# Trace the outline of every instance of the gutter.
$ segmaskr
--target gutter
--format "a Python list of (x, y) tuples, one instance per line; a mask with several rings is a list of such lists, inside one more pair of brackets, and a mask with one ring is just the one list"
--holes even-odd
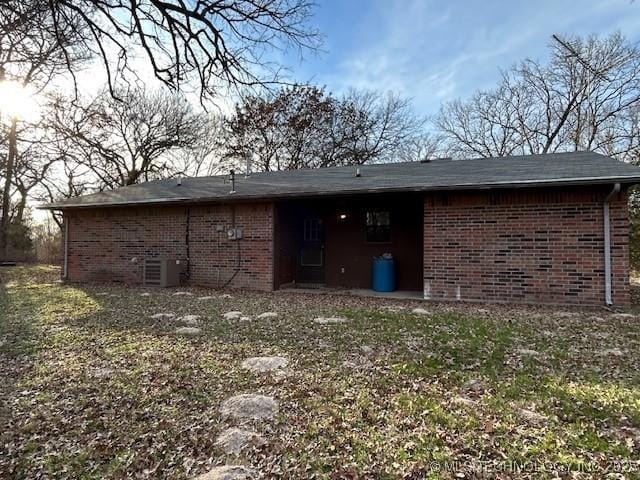
[(610, 202), (613, 197), (620, 192), (621, 188), (620, 183), (615, 183), (612, 190), (605, 198), (603, 202), (603, 214), (604, 236), (604, 253), (605, 275), (605, 304), (610, 307), (613, 303), (612, 298), (612, 283), (611, 260), (611, 239), (610, 216)]

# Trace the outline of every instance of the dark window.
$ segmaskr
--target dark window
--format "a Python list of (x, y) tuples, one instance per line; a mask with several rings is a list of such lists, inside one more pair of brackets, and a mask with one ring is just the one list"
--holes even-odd
[(305, 242), (316, 242), (321, 240), (321, 219), (305, 219), (304, 222), (304, 238), (303, 236)]
[(391, 223), (390, 212), (387, 210), (372, 210), (366, 212), (365, 224), (366, 232), (366, 242), (371, 243), (391, 243)]

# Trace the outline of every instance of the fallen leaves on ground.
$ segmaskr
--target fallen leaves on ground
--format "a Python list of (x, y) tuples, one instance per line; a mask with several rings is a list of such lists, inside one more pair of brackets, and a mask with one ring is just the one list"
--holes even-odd
[[(228, 296), (204, 289), (147, 290), (117, 286), (82, 286), (57, 283), (58, 268), (40, 266), (4, 270), (0, 302), (0, 477), (39, 479), (193, 478), (218, 465), (244, 464), (268, 478), (370, 479), (477, 478), (480, 465), (491, 478), (551, 478), (556, 468), (574, 469), (574, 478), (603, 478), (604, 469), (617, 463), (637, 470), (640, 454), (640, 317), (614, 315), (606, 310), (433, 303), (277, 292), (272, 294), (237, 291)], [(266, 439), (230, 457), (215, 439), (234, 425), (219, 414), (223, 401), (240, 393), (271, 396), (280, 404), (275, 420), (249, 421), (243, 426)], [(254, 373), (241, 366), (248, 357), (281, 356), (290, 362), (285, 371)], [(547, 473), (499, 471), (510, 463), (546, 465)], [(175, 335), (186, 319), (198, 319), (199, 336)], [(344, 322), (316, 323), (315, 318), (342, 318)], [(428, 306), (427, 314), (411, 311)]]

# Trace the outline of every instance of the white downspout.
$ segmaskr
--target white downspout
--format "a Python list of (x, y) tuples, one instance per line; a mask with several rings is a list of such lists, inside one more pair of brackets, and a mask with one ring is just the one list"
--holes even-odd
[(611, 242), (610, 219), (610, 207), (609, 203), (613, 196), (620, 192), (621, 187), (620, 183), (616, 183), (613, 187), (612, 191), (608, 194), (604, 200), (603, 205), (604, 241), (605, 286), (605, 302), (607, 306), (611, 306), (613, 304), (612, 297), (612, 284), (611, 261)]
[(63, 272), (63, 279), (66, 280), (68, 279), (68, 237), (69, 229), (68, 218), (64, 218), (64, 249)]

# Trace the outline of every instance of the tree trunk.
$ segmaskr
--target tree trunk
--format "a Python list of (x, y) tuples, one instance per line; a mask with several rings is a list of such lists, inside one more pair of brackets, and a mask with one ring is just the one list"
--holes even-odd
[(0, 257), (4, 260), (8, 260), (8, 233), (10, 225), (10, 215), (11, 179), (12, 179), (15, 160), (17, 155), (17, 119), (12, 117), (8, 137), (8, 152), (5, 172), (3, 172), (5, 176), (2, 197), (2, 215), (0, 221)]
[(28, 191), (23, 188), (19, 186), (18, 189), (20, 195), (20, 199), (17, 205), (13, 219), (13, 223), (22, 224), (24, 219), (24, 213), (26, 209), (26, 205), (28, 196)]

